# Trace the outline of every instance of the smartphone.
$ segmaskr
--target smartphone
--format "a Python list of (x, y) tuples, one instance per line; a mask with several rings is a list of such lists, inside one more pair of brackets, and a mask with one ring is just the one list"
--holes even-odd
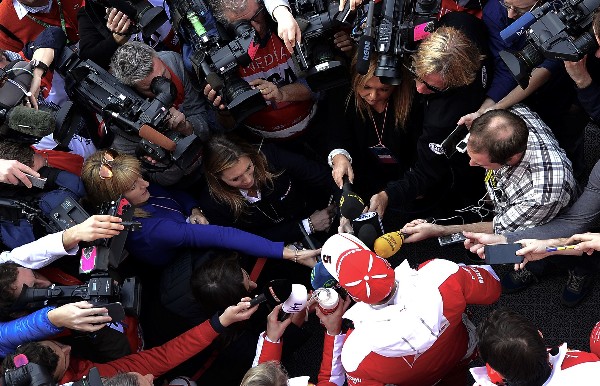
[(466, 239), (462, 232), (457, 232), (459, 233), (454, 233), (450, 235), (442, 236), (438, 237), (438, 241), (440, 245), (440, 246), (444, 246), (456, 244), (464, 242)]
[(36, 177), (32, 175), (25, 173), (24, 172), (25, 175), (29, 180), (32, 184), (32, 186), (36, 188), (43, 189), (45, 186), (47, 179), (48, 178), (42, 178)]
[(521, 245), (517, 243), (507, 244), (487, 245), (484, 247), (485, 259), (485, 264), (506, 264), (523, 263), (523, 256), (517, 256), (516, 253), (518, 250), (523, 249)]

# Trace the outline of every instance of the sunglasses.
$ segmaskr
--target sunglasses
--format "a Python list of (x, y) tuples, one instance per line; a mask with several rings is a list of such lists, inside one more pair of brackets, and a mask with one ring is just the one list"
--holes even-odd
[(500, 4), (508, 11), (512, 10), (516, 15), (521, 16), (526, 13), (532, 11), (537, 5), (539, 1), (540, 0), (537, 0), (531, 7), (527, 8), (521, 8), (513, 6), (508, 4), (507, 5), (505, 1), (500, 1)]
[(251, 18), (246, 21), (251, 22), (258, 22), (257, 18), (258, 18), (261, 13), (265, 10), (265, 8), (264, 6), (260, 6), (258, 10), (256, 12)]
[(99, 177), (103, 180), (109, 179), (113, 177), (112, 164), (117, 154), (110, 150), (106, 150), (102, 158), (101, 164), (99, 168)]
[(433, 92), (438, 93), (444, 92), (448, 90), (450, 88), (448, 87), (442, 89), (434, 86), (430, 84), (425, 81), (419, 76), (417, 75), (416, 71), (413, 66), (409, 66), (403, 63), (403, 65), (409, 72), (413, 77), (415, 80), (425, 85), (426, 88)]

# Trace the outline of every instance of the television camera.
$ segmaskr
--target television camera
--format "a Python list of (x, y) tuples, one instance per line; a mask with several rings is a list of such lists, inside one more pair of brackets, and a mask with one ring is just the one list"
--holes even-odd
[(173, 163), (185, 170), (194, 164), (201, 157), (202, 143), (195, 134), (184, 136), (177, 132), (166, 129), (170, 108), (176, 96), (176, 87), (165, 77), (157, 77), (152, 80), (150, 88), (155, 95), (154, 99), (146, 99), (140, 96), (132, 89), (122, 84), (111, 74), (90, 60), (81, 60), (73, 50), (65, 48), (56, 70), (65, 77), (65, 84), (68, 95), (79, 104), (102, 116), (105, 125), (117, 133), (122, 132), (141, 137), (136, 152), (141, 160), (148, 156), (168, 167)]
[(128, 32), (133, 34), (140, 32), (145, 40), (149, 39), (164, 23), (168, 21), (168, 17), (163, 7), (157, 6), (153, 6), (148, 0), (91, 0), (106, 8), (115, 8), (125, 14), (133, 23)]
[[(53, 285), (48, 288), (31, 288), (24, 286), (19, 297), (8, 312), (37, 309), (50, 304), (56, 304), (60, 305), (82, 300), (86, 300), (96, 306), (109, 308), (109, 315), (116, 321), (122, 320), (126, 311), (134, 315), (139, 315), (140, 307), (141, 285), (136, 277), (127, 278), (120, 284), (113, 279), (111, 272), (118, 267), (125, 257), (124, 245), (129, 231), (134, 231), (142, 227), (139, 222), (131, 221), (134, 209), (124, 197), (117, 200), (102, 204), (99, 208), (99, 214), (104, 214), (122, 217), (125, 229), (111, 239), (100, 239), (83, 249), (80, 261), (80, 273), (90, 274), (90, 278), (85, 284), (66, 286)], [(69, 228), (86, 220), (90, 216), (73, 198), (66, 198), (63, 203), (52, 211), (50, 219), (57, 228), (64, 230)]]
[(526, 13), (501, 32), (501, 37), (509, 44), (517, 40), (525, 32), (528, 44), (520, 51), (501, 51), (500, 55), (520, 86), (525, 89), (528, 85), (531, 71), (546, 59), (555, 59), (571, 61), (578, 61), (587, 53), (597, 46), (595, 37), (590, 27), (592, 23), (595, 10), (600, 7), (600, 0), (564, 0), (555, 2), (548, 2), (536, 9)]
[(302, 41), (295, 46), (295, 56), (301, 70), (305, 72), (305, 76), (308, 86), (315, 92), (322, 91), (348, 83), (348, 71), (344, 64), (338, 59), (332, 43), (333, 34), (342, 27), (350, 25), (346, 22), (350, 9), (350, 2), (347, 1), (343, 10), (339, 11), (339, 1), (325, 2), (321, 0), (297, 0), (292, 2), (293, 12), (302, 31)]
[[(435, 21), (440, 10), (441, 0), (383, 0), (380, 11), (373, 0), (366, 6), (362, 7), (355, 21), (353, 31), (353, 37), (359, 41), (357, 67), (357, 71), (363, 75), (367, 73), (371, 55), (374, 51), (378, 55), (377, 64), (374, 75), (379, 77), (383, 84), (397, 85), (401, 83), (402, 61), (405, 56), (414, 53), (417, 48), (417, 43), (435, 30)], [(364, 24), (366, 28), (360, 28)]]
[[(24, 354), (17, 354), (14, 358), (13, 362), (15, 367), (5, 370), (3, 377), (5, 386), (56, 386), (51, 374), (42, 366), (36, 363), (30, 362)], [(77, 382), (73, 382), (71, 386), (103, 386), (102, 380), (96, 367), (92, 367), (87, 375)]]
[(205, 79), (215, 91), (220, 92), (230, 112), (237, 122), (241, 122), (256, 112), (266, 107), (266, 103), (259, 90), (253, 88), (237, 74), (238, 66), (248, 67), (252, 61), (249, 51), (254, 45), (255, 36), (256, 32), (249, 22), (243, 21), (234, 24), (231, 29), (235, 37), (231, 40), (221, 26), (212, 27), (209, 8), (202, 0), (173, 0), (170, 7), (172, 24), (181, 36), (182, 40), (188, 43), (192, 50), (191, 58), (192, 65), (199, 79)]

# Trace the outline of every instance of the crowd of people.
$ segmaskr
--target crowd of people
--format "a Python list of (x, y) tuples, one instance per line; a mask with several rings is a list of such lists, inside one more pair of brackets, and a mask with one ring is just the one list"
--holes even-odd
[[(527, 317), (508, 309), (493, 310), (477, 327), (468, 319), (467, 304), (490, 305), (541, 280), (550, 262), (569, 275), (561, 296), (562, 305), (587, 313), (580, 304), (593, 287), (600, 233), (594, 233), (600, 214), (600, 161), (592, 169), (583, 162), (584, 127), (600, 120), (600, 49), (590, 48), (575, 62), (546, 57), (529, 73), (529, 82), (514, 78), (503, 54), (530, 44), (526, 33), (506, 41), (500, 32), (526, 14), (560, 11), (563, 2), (540, 0), (439, 1), (439, 9), (413, 49), (396, 51), (394, 76), (382, 69), (381, 57), (376, 52), (366, 59), (355, 41), (363, 23), (340, 24), (324, 35), (335, 57), (331, 79), (313, 77), (328, 66), (304, 70), (299, 63), (306, 23), (296, 3), (285, 0), (228, 0), (145, 2), (144, 6), (76, 0), (6, 0), (0, 3), (1, 104), (0, 153), (0, 352), (6, 385), (28, 373), (34, 386), (40, 381), (60, 385), (81, 380), (96, 368), (105, 386), (143, 386), (167, 382), (177, 376), (187, 385), (302, 386), (464, 385), (471, 380), (482, 386), (594, 385), (600, 372), (600, 325), (591, 333), (590, 353), (566, 346), (546, 347), (543, 337)], [(384, 243), (397, 253), (400, 244), (447, 236), (462, 238), (472, 258), (471, 266), (436, 258), (412, 268), (406, 260), (394, 267), (376, 249)], [(100, 112), (74, 91), (94, 72), (159, 108), (154, 116), (131, 117), (114, 108), (130, 109), (125, 95), (111, 95)], [(312, 318), (320, 320), (323, 347), (318, 376), (289, 378), (281, 359), (299, 349), (308, 337), (303, 325)], [(253, 39), (237, 63), (210, 66), (211, 54), (204, 45), (233, 33)], [(515, 268), (501, 278), (484, 260), (489, 245), (518, 243)], [(139, 14), (158, 10), (169, 16), (151, 31)], [(466, 126), (463, 148), (444, 149), (452, 132)], [(90, 66), (85, 72), (64, 64), (71, 50)], [(600, 45), (600, 10), (590, 14), (592, 36)], [(351, 20), (356, 9), (383, 5), (351, 0)], [(324, 304), (323, 293), (335, 300)], [(473, 367), (478, 357), (486, 366)]]

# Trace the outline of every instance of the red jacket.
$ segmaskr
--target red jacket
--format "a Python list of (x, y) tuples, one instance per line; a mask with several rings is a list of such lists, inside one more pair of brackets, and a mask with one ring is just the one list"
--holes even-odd
[(406, 262), (395, 269), (399, 289), (391, 304), (376, 310), (363, 303), (358, 303), (349, 309), (344, 316), (354, 321), (355, 329), (349, 331), (341, 353), (342, 363), (346, 371), (348, 386), (380, 386), (387, 384), (426, 386), (433, 385), (452, 374), (458, 367), (467, 363), (475, 350), (474, 328), (472, 324), (467, 328), (462, 316), (467, 304), (491, 304), (499, 298), (502, 289), (498, 279), (489, 266), (459, 266), (452, 262), (440, 259), (423, 263), (417, 271), (410, 268)]
[[(0, 28), (0, 48), (16, 52), (21, 51), (26, 43), (33, 41), (45, 28), (43, 25), (33, 20), (28, 16), (18, 19), (12, 0), (5, 0), (0, 3), (0, 23), (4, 28)], [(60, 0), (67, 35), (70, 44), (75, 43), (79, 40), (77, 18), (78, 9), (83, 6), (83, 0)], [(61, 27), (61, 22), (59, 8), (57, 0), (52, 0), (52, 5), (50, 13), (45, 13), (27, 14), (44, 23), (54, 26)], [(13, 39), (6, 33), (5, 29), (9, 30), (18, 40)]]
[(129, 355), (119, 359), (102, 364), (72, 357), (67, 370), (59, 384), (80, 380), (92, 367), (96, 367), (101, 377), (109, 377), (122, 372), (137, 372), (143, 375), (151, 374), (157, 377), (165, 373), (200, 352), (210, 344), (219, 334), (208, 320), (160, 346), (154, 348)]

